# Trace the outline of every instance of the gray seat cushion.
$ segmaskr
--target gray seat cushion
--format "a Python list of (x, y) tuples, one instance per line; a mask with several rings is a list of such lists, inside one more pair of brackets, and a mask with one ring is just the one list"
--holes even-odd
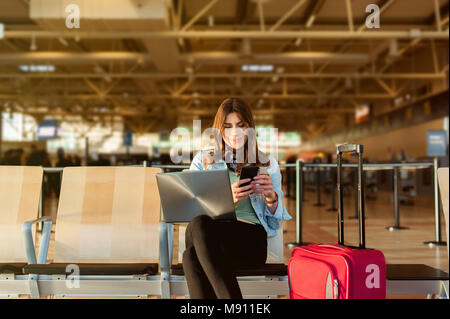
[[(129, 263), (131, 264), (123, 263), (112, 264), (92, 263), (79, 263), (78, 265), (80, 269), (80, 275), (154, 275), (158, 273), (158, 263)], [(26, 265), (24, 268), (24, 274), (35, 274), (58, 275), (70, 274), (72, 271), (66, 272), (66, 268), (69, 263), (53, 263), (49, 264), (40, 264)]]
[(386, 276), (387, 280), (449, 280), (449, 274), (439, 269), (434, 268), (427, 265), (421, 264), (386, 264)]
[[(283, 276), (287, 275), (287, 265), (283, 264), (269, 264), (271, 263), (260, 266), (251, 266), (243, 268), (238, 269), (235, 276)], [(171, 267), (172, 275), (178, 275), (183, 276), (184, 272), (182, 264), (176, 264)]]
[(23, 274), (23, 269), (25, 265), (28, 265), (25, 263), (0, 263), (0, 274), (12, 274), (19, 275)]

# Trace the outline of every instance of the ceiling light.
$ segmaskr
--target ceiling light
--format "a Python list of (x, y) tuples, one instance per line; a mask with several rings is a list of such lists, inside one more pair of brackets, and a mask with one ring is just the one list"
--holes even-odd
[(243, 66), (242, 64), (242, 71), (245, 72), (272, 72), (274, 68), (274, 66), (272, 65), (255, 65), (251, 64), (251, 65), (244, 64)]
[(310, 28), (314, 22), (316, 17), (315, 15), (311, 15), (308, 20), (305, 26), (307, 27), (305, 28)]
[(188, 65), (185, 69), (185, 72), (188, 74), (193, 74), (194, 72), (193, 67), (189, 66)]
[(393, 57), (398, 56), (398, 41), (395, 39), (391, 39), (389, 42), (389, 56)]
[(297, 47), (301, 45), (302, 42), (302, 38), (297, 38), (295, 42), (295, 44)]
[(21, 71), (26, 72), (54, 72), (55, 70), (55, 66), (53, 65), (21, 65), (18, 67)]
[(37, 49), (36, 41), (35, 36), (32, 36), (30, 47), (30, 51), (36, 51)]
[(213, 27), (214, 25), (214, 17), (213, 15), (209, 15), (208, 18), (208, 23), (209, 27)]
[(62, 45), (67, 47), (68, 45), (68, 43), (64, 38), (60, 37), (59, 36), (58, 40)]
[(93, 69), (96, 73), (104, 73), (104, 72), (103, 68), (98, 65), (95, 65)]
[(251, 55), (251, 44), (249, 39), (243, 39), (242, 42), (242, 55), (246, 56)]

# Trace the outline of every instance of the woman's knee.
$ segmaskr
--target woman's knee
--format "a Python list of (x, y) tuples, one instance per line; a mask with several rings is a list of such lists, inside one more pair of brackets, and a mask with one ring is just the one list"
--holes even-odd
[(195, 251), (194, 247), (191, 246), (186, 248), (182, 255), (182, 260), (183, 268), (187, 267), (190, 268), (195, 264), (198, 262), (197, 256)]
[(200, 215), (191, 220), (192, 221), (188, 224), (186, 232), (189, 232), (190, 234), (195, 233), (202, 232), (202, 231), (210, 229), (213, 220), (210, 216), (204, 215)]
[(210, 238), (214, 235), (214, 222), (212, 218), (206, 215), (201, 215), (194, 218), (188, 225), (186, 231), (185, 239), (186, 243), (186, 247), (195, 245), (195, 243), (201, 243)]

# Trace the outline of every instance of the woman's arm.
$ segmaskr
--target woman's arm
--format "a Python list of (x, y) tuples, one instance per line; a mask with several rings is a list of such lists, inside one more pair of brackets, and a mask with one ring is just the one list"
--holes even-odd
[(203, 170), (202, 158), (202, 154), (203, 154), (200, 150), (194, 157), (191, 163), (189, 170)]

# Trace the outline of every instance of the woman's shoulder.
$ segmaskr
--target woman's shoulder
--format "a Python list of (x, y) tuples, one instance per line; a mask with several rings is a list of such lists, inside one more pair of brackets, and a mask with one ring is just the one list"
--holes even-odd
[(195, 155), (192, 161), (191, 165), (191, 169), (203, 170), (204, 169), (204, 163), (208, 163), (213, 159), (215, 154), (214, 149), (206, 148), (204, 148)]
[(203, 151), (199, 151), (193, 158), (192, 162), (191, 163), (190, 170), (201, 170), (205, 169), (203, 167), (202, 159), (204, 154), (203, 155)]

